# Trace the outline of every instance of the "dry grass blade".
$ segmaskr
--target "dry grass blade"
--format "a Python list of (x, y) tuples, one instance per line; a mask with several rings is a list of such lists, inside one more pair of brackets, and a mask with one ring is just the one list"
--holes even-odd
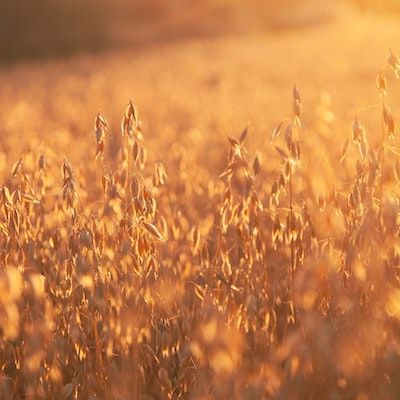
[(165, 242), (166, 241), (162, 235), (156, 227), (152, 224), (145, 221), (142, 221), (140, 225), (149, 233), (154, 237), (159, 240), (163, 242)]

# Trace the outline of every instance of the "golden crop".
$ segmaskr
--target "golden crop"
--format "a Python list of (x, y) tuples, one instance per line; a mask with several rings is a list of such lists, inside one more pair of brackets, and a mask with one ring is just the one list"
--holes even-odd
[[(22, 65), (16, 72), (4, 71), (0, 83), (0, 328), (0, 399), (397, 399), (400, 394), (400, 148), (394, 112), (396, 93), (399, 89), (400, 62), (395, 51), (388, 49), (386, 58), (376, 60), (376, 79), (368, 75), (365, 91), (355, 76), (351, 83), (342, 64), (336, 84), (343, 85), (343, 94), (337, 89), (338, 100), (349, 113), (333, 112), (334, 97), (312, 92), (312, 80), (304, 68), (305, 92), (301, 83), (269, 92), (262, 89), (268, 78), (260, 72), (268, 66), (271, 79), (281, 81), (274, 53), (286, 39), (283, 35), (267, 57), (255, 56), (255, 49), (264, 50), (258, 41), (249, 49), (238, 37), (222, 47), (224, 55), (217, 57), (218, 39), (206, 51), (196, 42), (191, 44), (196, 51), (190, 56), (161, 49), (156, 58), (165, 66), (171, 53), (177, 70), (166, 72), (152, 59), (137, 53), (140, 70), (153, 71), (159, 82), (146, 81), (142, 72), (137, 74), (129, 54), (111, 54), (92, 65), (90, 57), (73, 60), (65, 70), (55, 61), (42, 67)], [(230, 68), (222, 59), (234, 45), (244, 50)], [(330, 57), (321, 51), (310, 68), (321, 69)], [(206, 69), (202, 60), (215, 50), (215, 70)], [(136, 86), (147, 102), (142, 115), (140, 95), (129, 99)], [(294, 45), (286, 60), (299, 60), (302, 56)], [(323, 32), (328, 43), (339, 32), (329, 27)], [(246, 76), (246, 56), (258, 67)], [(215, 96), (212, 106), (202, 94), (201, 88)], [(193, 73), (192, 78), (172, 80), (175, 74)], [(290, 67), (282, 62), (282, 73), (287, 81)], [(366, 63), (370, 66), (378, 56), (376, 50)], [(304, 34), (300, 47), (305, 48), (310, 38)], [(241, 119), (245, 116), (261, 119), (252, 123)], [(270, 103), (266, 116), (260, 102)], [(383, 45), (371, 39), (371, 50)], [(229, 78), (240, 70), (242, 80)], [(327, 78), (323, 71), (313, 82)], [(312, 50), (325, 47), (317, 41)], [(352, 52), (346, 46), (344, 52), (350, 58)], [(272, 104), (279, 95), (281, 104)]]

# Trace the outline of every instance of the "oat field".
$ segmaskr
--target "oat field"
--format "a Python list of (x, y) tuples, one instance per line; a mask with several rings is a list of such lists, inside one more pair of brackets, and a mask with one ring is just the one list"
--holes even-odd
[(400, 146), (398, 131), (400, 88), (400, 25), (397, 17), (366, 15), (351, 11), (343, 17), (308, 27), (270, 32), (235, 33), (204, 39), (194, 38), (39, 62), (29, 61), (0, 66), (0, 399), (147, 399), (321, 399), (394, 400), (400, 397)]

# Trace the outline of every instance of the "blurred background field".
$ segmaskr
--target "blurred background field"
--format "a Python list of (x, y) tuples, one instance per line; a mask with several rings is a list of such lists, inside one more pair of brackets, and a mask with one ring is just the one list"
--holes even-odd
[[(120, 111), (131, 96), (138, 101), (150, 140), (160, 146), (167, 146), (175, 139), (191, 145), (194, 139), (200, 147), (225, 141), (225, 133), (235, 133), (249, 122), (256, 138), (253, 147), (262, 143), (280, 117), (290, 112), (290, 90), (295, 81), (303, 92), (305, 109), (312, 113), (324, 107), (329, 108), (336, 117), (329, 124), (350, 123), (357, 109), (376, 104), (375, 74), (382, 66), (388, 46), (397, 48), (400, 29), (396, 14), (384, 12), (397, 2), (382, 2), (362, 1), (347, 3), (332, 1), (295, 0), (273, 1), (179, 1), (161, 2), (154, 0), (143, 2), (68, 2), (41, 1), (1, 2), (5, 12), (0, 12), (2, 35), (0, 55), (4, 63), (0, 70), (0, 100), (2, 135), (4, 139), (1, 146), (5, 153), (11, 148), (22, 150), (28, 144), (23, 135), (16, 135), (11, 132), (28, 132), (39, 140), (61, 148), (72, 138), (91, 148), (85, 133), (91, 129), (93, 116), (100, 110), (109, 117), (114, 130), (118, 130)], [(373, 124), (380, 109), (373, 107), (360, 114)], [(398, 99), (398, 91), (392, 91), (393, 101)], [(336, 134), (330, 140), (343, 140)], [(312, 130), (314, 117), (309, 114)], [(217, 147), (215, 158), (220, 157)]]
[[(239, 0), (171, 0), (167, 1), (155, 0), (139, 1), (115, 0), (111, 2), (106, 0), (69, 1), (57, 0), (18, 1), (3, 0), (0, 5), (0, 38), (0, 59), (4, 61), (51, 56), (61, 56), (81, 51), (96, 51), (123, 46), (138, 45), (192, 36), (212, 36), (228, 32), (244, 32), (291, 28), (305, 26), (323, 22), (336, 15), (339, 7), (348, 4), (334, 0), (321, 1), (311, 0), (255, 0), (251, 1)], [(399, 8), (395, 0), (378, 1), (368, 0), (355, 0), (350, 3), (362, 10), (376, 10)]]

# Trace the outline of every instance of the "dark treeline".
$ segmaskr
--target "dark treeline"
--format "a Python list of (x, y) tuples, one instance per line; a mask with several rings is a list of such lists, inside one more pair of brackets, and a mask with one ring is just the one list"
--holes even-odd
[[(108, 46), (113, 41), (112, 34), (113, 28), (121, 24), (133, 24), (151, 19), (157, 18), (159, 14), (167, 11), (167, 7), (163, 6), (158, 0), (134, 1), (116, 0), (111, 1), (101, 0), (0, 0), (0, 61), (7, 61), (24, 58), (41, 58), (47, 56), (57, 56), (69, 54), (78, 51), (96, 51)], [(170, 3), (169, 7), (175, 0)]]
[[(83, 51), (95, 52), (110, 47), (114, 48), (123, 45), (139, 44), (148, 40), (160, 40), (193, 35), (213, 34), (240, 27), (241, 31), (256, 27), (268, 27), (273, 29), (295, 25), (307, 24), (322, 20), (330, 15), (330, 8), (340, 0), (327, 0), (325, 4), (315, 0), (254, 0), (250, 2), (243, 0), (220, 1), (210, 0), (0, 0), (0, 63), (11, 62), (18, 60), (62, 56)], [(400, 8), (397, 0), (352, 0), (360, 9), (373, 10), (381, 9), (392, 10), (394, 5)], [(299, 7), (303, 7), (302, 11), (298, 12)]]

